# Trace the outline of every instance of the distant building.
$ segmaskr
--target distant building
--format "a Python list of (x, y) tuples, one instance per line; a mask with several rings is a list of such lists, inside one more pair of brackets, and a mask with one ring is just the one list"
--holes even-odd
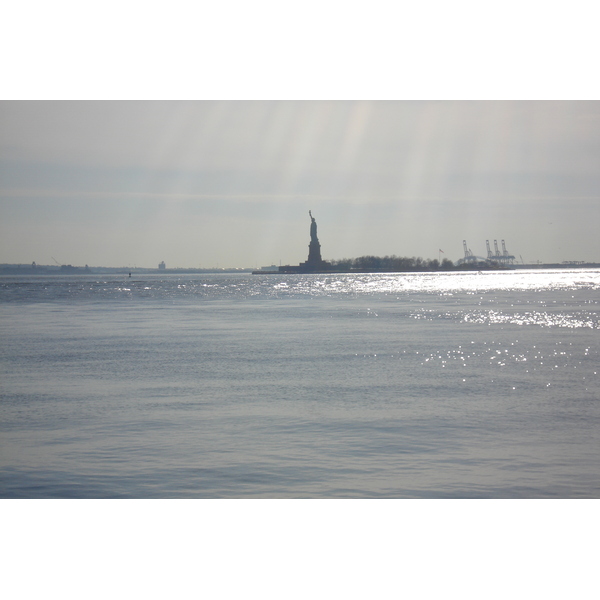
[(158, 268), (162, 270), (166, 269), (166, 265), (164, 261), (163, 261), (159, 263)]

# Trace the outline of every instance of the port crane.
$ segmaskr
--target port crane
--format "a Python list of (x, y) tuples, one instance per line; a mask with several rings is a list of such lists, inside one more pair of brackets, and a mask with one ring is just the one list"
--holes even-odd
[(506, 265), (514, 263), (515, 256), (509, 253), (506, 247), (505, 240), (501, 240), (502, 252), (499, 251), (498, 241), (494, 239), (494, 252), (491, 248), (489, 238), (486, 241), (487, 256), (486, 258), (474, 255), (474, 254), (468, 247), (466, 240), (463, 241), (464, 258), (460, 259), (456, 264), (485, 262), (489, 264), (495, 264)]
[(501, 241), (502, 251), (501, 253), (498, 246), (498, 241), (494, 239), (494, 246), (495, 252), (491, 251), (489, 240), (486, 240), (487, 254), (487, 261), (494, 262), (505, 265), (509, 264), (513, 264), (515, 257), (508, 252), (506, 246), (505, 241), (503, 238)]
[(457, 264), (466, 263), (477, 263), (482, 261), (485, 262), (486, 260), (485, 258), (474, 255), (472, 251), (468, 248), (466, 240), (463, 240), (464, 258), (459, 260)]
[(497, 240), (494, 240), (495, 256), (496, 259), (499, 259), (501, 255), (500, 254), (498, 246)]
[(465, 261), (466, 261), (474, 256), (473, 255), (472, 250), (468, 249), (466, 240), (463, 240), (464, 256)]
[(507, 251), (504, 239), (502, 239), (501, 242), (502, 247), (503, 251), (502, 258), (506, 265), (507, 264), (513, 264), (515, 257), (514, 255), (509, 254), (509, 252)]

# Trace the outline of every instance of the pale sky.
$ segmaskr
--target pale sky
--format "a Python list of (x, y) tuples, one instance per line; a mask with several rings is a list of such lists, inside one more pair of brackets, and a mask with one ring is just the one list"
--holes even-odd
[(303, 262), (308, 256), (310, 209), (317, 221), (323, 259), (351, 258), (369, 254), (437, 258), (439, 248), (453, 261), (463, 257), (463, 238), (475, 255), (486, 256), (485, 240), (505, 240), (508, 251), (526, 262), (600, 261), (600, 102), (594, 101), (359, 101), (164, 101), (0, 101), (0, 263), (53, 264), (53, 259), (72, 265), (156, 267), (163, 259), (169, 267), (252, 267)]

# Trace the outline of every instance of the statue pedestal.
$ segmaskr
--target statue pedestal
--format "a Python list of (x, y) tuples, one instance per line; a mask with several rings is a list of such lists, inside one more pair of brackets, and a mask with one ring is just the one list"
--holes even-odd
[(320, 245), (318, 241), (312, 241), (309, 245), (309, 252), (308, 259), (305, 264), (311, 264), (319, 265), (322, 261), (320, 249)]

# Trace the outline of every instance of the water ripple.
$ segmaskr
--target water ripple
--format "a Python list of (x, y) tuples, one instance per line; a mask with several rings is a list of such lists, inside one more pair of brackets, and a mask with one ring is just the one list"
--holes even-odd
[(288, 297), (366, 296), (370, 295), (399, 296), (414, 294), (432, 294), (447, 298), (460, 294), (474, 295), (492, 292), (530, 291), (534, 292), (553, 291), (595, 291), (600, 289), (600, 270), (559, 270), (548, 271), (515, 271), (499, 272), (378, 274), (282, 275), (219, 274), (205, 275), (137, 275), (133, 278), (116, 275), (100, 277), (92, 276), (0, 277), (0, 302), (41, 302), (70, 300), (75, 301), (89, 301), (111, 299), (152, 298), (162, 300), (169, 298), (174, 300), (189, 299), (217, 300), (224, 299), (246, 299), (258, 296), (283, 298)]

